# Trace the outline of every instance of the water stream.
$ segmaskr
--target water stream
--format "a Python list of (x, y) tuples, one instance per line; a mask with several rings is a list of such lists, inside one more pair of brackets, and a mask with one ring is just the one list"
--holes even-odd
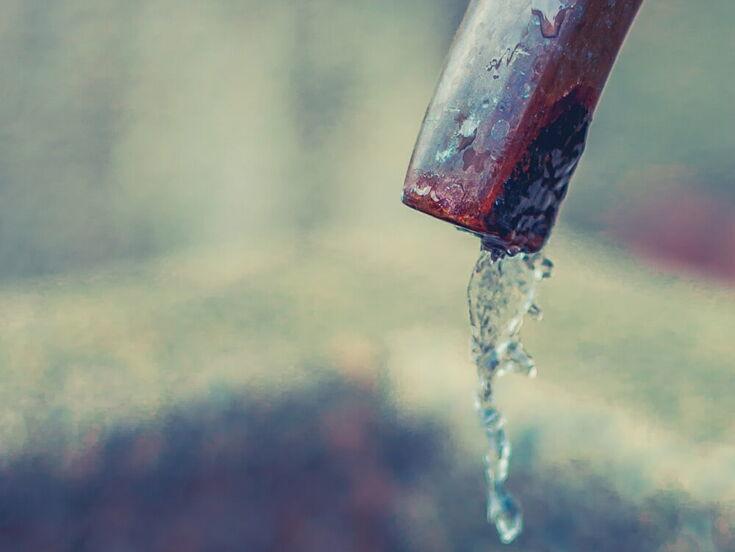
[(472, 357), (477, 366), (479, 381), (477, 409), (489, 442), (489, 451), (485, 458), (487, 490), (487, 520), (496, 526), (502, 543), (510, 543), (521, 533), (523, 524), (521, 507), (506, 489), (511, 448), (505, 427), (505, 419), (496, 407), (493, 394), (494, 379), (507, 373), (519, 373), (533, 378), (537, 373), (533, 359), (525, 352), (520, 340), (520, 329), (527, 314), (537, 319), (541, 319), (541, 311), (534, 301), (538, 282), (550, 276), (553, 264), (540, 253), (498, 257), (491, 251), (482, 250), (472, 274), (468, 288), (469, 314), (472, 332), (471, 345)]

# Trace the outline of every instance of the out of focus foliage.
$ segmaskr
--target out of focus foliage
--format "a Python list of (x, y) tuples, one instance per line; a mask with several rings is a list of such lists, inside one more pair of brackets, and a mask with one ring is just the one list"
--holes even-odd
[[(386, 223), (385, 197), (396, 197), (418, 123), (440, 70), (442, 59), (466, 3), (462, 0), (375, 0), (367, 3), (326, 0), (216, 0), (209, 2), (89, 0), (6, 0), (0, 25), (0, 67), (5, 76), (0, 112), (0, 276), (5, 278), (62, 271), (116, 259), (144, 257), (177, 247), (236, 238), (259, 239), (276, 231), (305, 239), (314, 228), (355, 222), (355, 203), (359, 204), (358, 222)], [(604, 229), (609, 221), (605, 214), (647, 195), (656, 197), (675, 184), (735, 204), (732, 182), (735, 115), (725, 99), (735, 74), (731, 2), (710, 0), (706, 10), (693, 1), (648, 2), (644, 7), (603, 100), (587, 154), (563, 217), (589, 231)]]
[[(574, 475), (530, 464), (516, 474), (517, 488), (527, 510), (528, 528), (516, 544), (507, 548), (497, 543), (483, 519), (481, 462), (452, 459), (447, 428), (432, 421), (410, 421), (395, 415), (395, 411), (372, 388), (332, 379), (316, 379), (318, 386), (270, 400), (221, 395), (217, 400), (169, 413), (157, 423), (103, 433), (91, 430), (79, 452), (53, 463), (47, 459), (27, 457), (0, 471), (0, 548), (9, 551), (87, 552), (107, 550), (166, 551), (257, 551), (428, 552), (490, 550), (546, 551), (550, 549), (616, 551), (686, 550), (705, 539), (724, 551), (735, 545), (735, 527), (723, 513), (688, 502), (684, 496), (662, 492), (638, 504), (620, 497), (614, 489), (588, 473)], [(713, 517), (715, 524), (701, 523)]]

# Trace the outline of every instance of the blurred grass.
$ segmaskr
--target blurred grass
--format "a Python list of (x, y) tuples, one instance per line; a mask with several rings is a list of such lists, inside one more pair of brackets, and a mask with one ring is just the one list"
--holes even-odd
[[(514, 462), (514, 491), (523, 503), (528, 522), (521, 537), (512, 545), (501, 545), (483, 518), (480, 455), (451, 455), (457, 447), (444, 422), (433, 416), (411, 419), (398, 415), (376, 382), (356, 382), (332, 375), (312, 378), (306, 387), (279, 397), (223, 392), (216, 398), (186, 403), (165, 412), (155, 421), (124, 425), (108, 433), (90, 431), (81, 450), (63, 457), (24, 455), (0, 470), (0, 549), (86, 552), (100, 550), (302, 550), (306, 552), (329, 550), (442, 551), (505, 550), (546, 551), (550, 549), (615, 551), (688, 550), (694, 541), (715, 550), (730, 550), (735, 540), (734, 525), (725, 508), (699, 502), (680, 492), (657, 491), (641, 500), (621, 495), (616, 484), (589, 472), (584, 466), (568, 471), (532, 459), (524, 465)], [(531, 439), (525, 434), (516, 438), (516, 456), (523, 456)]]
[[(310, 380), (310, 366), (325, 365), (354, 371), (354, 378), (385, 369), (405, 407), (446, 411), (470, 447), (479, 446), (470, 401), (475, 376), (467, 359), (464, 286), (476, 245), (473, 239), (427, 222), (424, 237), (408, 231), (387, 248), (371, 234), (326, 234), (305, 253), (289, 242), (269, 242), (266, 249), (237, 245), (182, 254), (145, 263), (6, 288), (0, 297), (0, 307), (4, 313), (0, 356), (3, 360), (2, 427), (6, 456), (19, 447), (37, 448), (127, 419), (149, 418), (174, 404), (227, 389), (286, 390)], [(729, 331), (735, 297), (730, 290), (704, 287), (638, 268), (624, 256), (563, 233), (551, 249), (559, 264), (556, 276), (541, 290), (547, 320), (527, 327), (528, 346), (538, 359), (542, 375), (539, 382), (502, 381), (498, 389), (506, 409), (518, 418), (518, 427), (536, 427), (551, 442), (548, 461), (612, 454), (600, 464), (617, 463), (645, 478), (665, 481), (685, 465), (695, 476), (675, 476), (675, 483), (694, 488), (710, 477), (721, 478), (735, 459), (735, 449), (726, 444), (735, 434), (728, 397), (734, 392), (731, 361), (735, 354)], [(696, 442), (710, 457), (683, 453)], [(716, 492), (735, 498), (735, 487), (719, 484)], [(442, 250), (441, 258), (416, 245), (424, 243)], [(711, 462), (719, 466), (716, 472), (696, 468)], [(579, 443), (581, 431), (595, 433)]]

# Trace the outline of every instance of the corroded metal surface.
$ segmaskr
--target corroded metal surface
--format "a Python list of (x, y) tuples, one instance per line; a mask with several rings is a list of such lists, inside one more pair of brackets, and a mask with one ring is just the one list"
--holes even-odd
[(458, 32), (434, 98), (426, 114), (404, 186), (404, 204), (482, 235), (487, 247), (512, 252), (537, 252), (547, 239), (584, 146), (589, 122), (620, 48), (642, 0), (473, 0)]

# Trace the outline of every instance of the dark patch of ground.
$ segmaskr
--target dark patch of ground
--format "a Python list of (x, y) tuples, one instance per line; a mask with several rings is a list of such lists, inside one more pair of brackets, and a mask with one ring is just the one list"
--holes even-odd
[[(106, 436), (91, 434), (83, 450), (75, 455), (46, 453), (19, 458), (0, 473), (0, 551), (204, 552), (251, 551), (471, 551), (503, 549), (491, 528), (484, 523), (481, 468), (474, 458), (463, 464), (451, 459), (454, 446), (446, 428), (431, 420), (408, 421), (400, 417), (378, 391), (338, 381), (331, 381), (276, 399), (232, 397), (169, 413), (161, 423), (119, 429)], [(536, 469), (520, 462), (511, 484), (526, 509), (526, 532), (508, 551), (608, 551), (697, 550), (696, 539), (712, 539), (721, 550), (735, 550), (732, 519), (712, 508), (700, 507), (675, 494), (657, 496), (640, 505), (631, 504), (602, 481), (589, 475), (572, 477), (568, 472)], [(527, 453), (532, 435), (518, 443)], [(704, 533), (692, 520), (706, 519)]]

